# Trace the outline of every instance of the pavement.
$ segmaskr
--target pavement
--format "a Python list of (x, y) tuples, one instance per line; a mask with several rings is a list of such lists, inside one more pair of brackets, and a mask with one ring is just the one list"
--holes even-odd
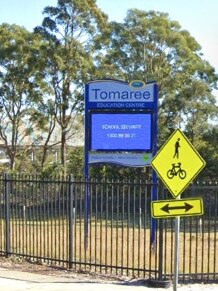
[[(0, 291), (23, 291), (27, 290), (34, 291), (97, 291), (153, 291), (165, 291), (163, 290), (175, 291), (172, 284), (169, 288), (148, 287), (136, 280), (107, 282), (92, 281), (81, 279), (70, 278), (58, 276), (50, 275), (45, 275), (14, 270), (3, 268), (0, 267)], [(218, 284), (196, 284), (182, 285), (178, 284), (177, 291), (218, 291)]]

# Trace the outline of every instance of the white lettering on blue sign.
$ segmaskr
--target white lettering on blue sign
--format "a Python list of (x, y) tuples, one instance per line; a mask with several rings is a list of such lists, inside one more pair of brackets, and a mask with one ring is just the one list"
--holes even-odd
[(122, 102), (127, 104), (131, 102), (131, 103), (138, 102), (136, 103), (149, 102), (154, 102), (154, 83), (148, 84), (142, 88), (134, 88), (128, 84), (123, 82), (115, 81), (98, 81), (89, 83), (88, 97), (88, 102), (92, 102), (97, 103), (99, 108), (101, 107), (100, 103), (108, 104), (104, 107), (110, 107), (109, 103), (113, 103), (113, 107), (117, 107), (114, 103), (119, 103), (119, 108), (127, 107), (120, 102)]
[(108, 108), (106, 109), (113, 108), (118, 108), (122, 109), (123, 107), (123, 109), (128, 108), (144, 108), (146, 107), (146, 103), (138, 103), (140, 102), (134, 103), (124, 103), (116, 102), (118, 103), (111, 102), (113, 103), (108, 102), (106, 103), (100, 102), (102, 103), (98, 102), (100, 103), (96, 103), (96, 107), (99, 108)]
[(96, 88), (98, 89), (92, 89), (94, 95), (94, 99), (97, 101), (101, 100), (108, 101), (113, 100), (111, 101), (120, 100), (118, 101), (125, 100), (137, 100), (144, 99), (142, 100), (150, 99), (150, 92), (148, 91), (140, 92), (142, 91), (107, 91), (101, 91), (103, 90)]

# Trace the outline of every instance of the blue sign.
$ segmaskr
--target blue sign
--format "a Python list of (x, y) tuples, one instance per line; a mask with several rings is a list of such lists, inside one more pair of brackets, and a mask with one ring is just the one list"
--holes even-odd
[(145, 167), (151, 165), (152, 155), (151, 153), (110, 153), (94, 152), (90, 152), (89, 155), (89, 164), (94, 164), (103, 163), (119, 165), (129, 167)]
[[(149, 165), (152, 157), (156, 154), (157, 148), (157, 110), (158, 88), (157, 84), (153, 82), (145, 84), (145, 82), (137, 80), (130, 83), (116, 80), (95, 80), (86, 84), (85, 93), (85, 178), (87, 182), (89, 178), (89, 164), (110, 163), (123, 166), (138, 167), (143, 167)], [(87, 183), (85, 194), (85, 218), (86, 240), (87, 238), (89, 205), (90, 197)], [(152, 200), (157, 200), (157, 175), (153, 172)], [(152, 242), (155, 242), (156, 222), (153, 218), (152, 223)]]
[(120, 110), (125, 109), (138, 109), (153, 108), (156, 101), (154, 95), (155, 97), (155, 83), (149, 83), (144, 86), (144, 82), (136, 81), (129, 84), (125, 82), (113, 80), (103, 80), (101, 81), (94, 81), (87, 84), (86, 89), (86, 107), (92, 109), (96, 108), (101, 110), (110, 109), (116, 109)]
[(142, 88), (146, 86), (146, 83), (140, 80), (135, 80), (131, 82), (130, 81), (130, 86), (134, 88)]
[(106, 113), (95, 113), (91, 114), (91, 135), (90, 150), (117, 151), (151, 151), (152, 138), (151, 137), (151, 130), (152, 120), (151, 113), (118, 113), (108, 112)]
[(157, 124), (157, 105), (158, 87), (155, 82), (148, 83), (138, 80), (129, 83), (117, 80), (95, 80), (86, 84), (85, 97), (85, 176), (88, 177), (89, 168), (89, 164), (94, 163), (88, 158), (94, 153), (98, 153), (98, 162), (107, 163), (107, 158), (105, 161), (105, 156), (99, 153), (113, 153), (113, 159), (110, 159), (110, 163), (124, 165), (121, 161), (124, 157), (116, 154), (116, 152), (126, 154), (129, 152), (135, 153), (134, 158), (135, 162), (131, 164), (129, 161), (134, 156), (128, 156), (128, 166), (140, 165), (144, 166), (148, 161), (138, 163), (135, 155), (140, 155), (139, 159), (141, 159), (143, 153), (151, 153), (153, 157), (156, 152)]

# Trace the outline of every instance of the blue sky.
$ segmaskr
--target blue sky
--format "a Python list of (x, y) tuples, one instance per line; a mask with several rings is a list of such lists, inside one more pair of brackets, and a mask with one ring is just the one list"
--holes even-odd
[[(154, 10), (168, 13), (171, 20), (177, 20), (180, 24), (182, 28), (188, 30), (201, 46), (205, 59), (209, 61), (211, 65), (215, 67), (217, 74), (218, 72), (218, 19), (217, 15), (218, 11), (218, 0), (148, 0), (97, 0), (98, 6), (108, 15), (110, 20), (122, 21), (126, 15), (127, 9), (136, 8), (143, 10)], [(0, 22), (15, 23), (19, 25), (24, 26), (30, 31), (37, 25), (41, 24), (43, 17), (42, 12), (44, 7), (51, 5), (52, 6), (56, 6), (57, 0), (0, 0)]]

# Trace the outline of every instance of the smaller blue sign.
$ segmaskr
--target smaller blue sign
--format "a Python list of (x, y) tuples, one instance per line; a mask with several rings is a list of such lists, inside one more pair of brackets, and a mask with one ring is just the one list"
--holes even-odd
[(130, 81), (130, 86), (134, 88), (142, 88), (146, 86), (146, 83), (142, 81), (138, 80), (136, 80), (131, 82)]
[(104, 163), (118, 165), (130, 167), (144, 167), (150, 165), (152, 158), (152, 153), (110, 153), (94, 152), (90, 152), (89, 155), (89, 164), (99, 164)]
[(109, 112), (105, 113), (91, 113), (91, 146), (90, 150), (117, 151), (151, 151), (152, 146), (151, 129), (152, 120), (151, 113), (116, 113)]
[(86, 86), (86, 109), (97, 109), (102, 110), (113, 109), (118, 110), (127, 109), (150, 109), (154, 108), (156, 103), (155, 92), (155, 88), (156, 84), (154, 83), (145, 84), (143, 81), (133, 81), (129, 84), (125, 82), (114, 80), (96, 80), (98, 81), (89, 82)]

